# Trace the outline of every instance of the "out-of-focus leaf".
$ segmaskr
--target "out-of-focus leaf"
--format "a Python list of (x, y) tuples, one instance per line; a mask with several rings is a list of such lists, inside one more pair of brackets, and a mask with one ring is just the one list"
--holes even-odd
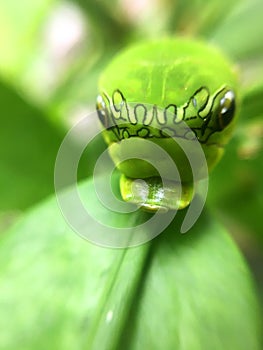
[(1, 112), (0, 145), (0, 186), (1, 190), (0, 205), (0, 210), (24, 209), (53, 192), (53, 177), (54, 165), (57, 151), (63, 138), (64, 131), (49, 123), (43, 112), (36, 107), (29, 104), (7, 85), (1, 82), (0, 87)]
[(39, 30), (40, 21), (44, 18), (48, 10), (55, 0), (42, 0), (38, 1), (28, 0), (24, 0), (19, 2), (9, 1), (0, 1), (0, 69), (4, 74), (15, 75), (22, 72), (31, 60), (32, 55), (37, 44), (37, 38), (36, 31)]
[[(26, 350), (54, 348), (58, 350), (77, 349), (101, 350), (120, 349), (198, 349), (246, 349), (260, 350), (260, 342), (258, 306), (250, 275), (245, 263), (231, 240), (223, 228), (206, 211), (199, 219), (198, 223), (186, 234), (180, 236), (179, 229), (184, 212), (178, 213), (166, 231), (153, 241), (138, 247), (127, 249), (101, 248), (80, 239), (64, 222), (58, 209), (55, 199), (51, 199), (30, 212), (5, 235), (0, 244), (0, 301), (1, 305), (0, 328), (0, 347), (6, 350), (17, 349)], [(88, 180), (79, 189), (88, 206), (92, 207), (92, 212), (117, 227), (127, 224), (127, 215), (115, 213), (105, 209), (96, 197), (92, 182)], [(133, 216), (135, 225), (141, 222), (141, 212), (135, 212)], [(116, 191), (118, 176), (113, 183)], [(90, 225), (91, 233), (94, 228)]]
[(263, 117), (263, 81), (262, 84), (260, 84), (252, 88), (247, 90), (244, 95), (243, 98), (240, 114), (240, 122), (249, 122), (253, 118)]
[(130, 34), (131, 29), (129, 23), (125, 22), (125, 18), (123, 18), (119, 4), (119, 1), (115, 0), (110, 2), (102, 0), (98, 1), (94, 0), (87, 1), (83, 0), (73, 0), (74, 4), (78, 4), (79, 6), (87, 16), (91, 22), (96, 32), (103, 42), (104, 46), (110, 49), (110, 46), (119, 46), (126, 42)]
[(103, 68), (112, 56), (112, 51), (107, 53), (106, 58), (100, 59), (91, 67), (88, 65), (84, 64), (75, 71), (71, 71), (65, 80), (57, 88), (48, 102), (48, 107), (54, 114), (59, 116), (62, 121), (67, 124), (74, 124), (74, 119), (78, 120), (88, 115), (96, 110), (96, 99), (98, 95), (98, 89), (97, 87), (99, 76)]
[(240, 61), (249, 57), (263, 55), (263, 45), (262, 41), (263, 33), (262, 19), (263, 13), (263, 2), (260, 0), (247, 0), (244, 2), (242, 1), (240, 6), (237, 6), (234, 12), (228, 16), (226, 13), (220, 26), (210, 33), (210, 38), (219, 45), (230, 55), (235, 59)]
[(52, 106), (48, 106), (50, 99), (60, 85), (67, 79), (68, 75), (73, 74), (85, 60), (85, 65), (91, 67), (100, 55), (100, 47), (98, 38), (78, 6), (66, 1), (42, 0), (36, 4), (31, 0), (27, 0), (17, 4), (10, 3), (0, 4), (0, 27), (3, 38), (0, 42), (0, 75), (11, 84), (20, 89), (27, 98), (35, 103), (50, 107), (51, 113), (46, 113), (47, 117), (55, 118), (60, 115), (52, 113)]
[[(261, 146), (254, 155), (241, 148), (242, 144), (238, 133), (236, 137), (229, 145), (221, 162), (211, 174), (209, 181), (209, 189), (208, 204), (221, 212), (224, 217), (229, 218), (230, 221), (236, 221), (243, 229), (251, 234), (256, 234), (262, 241), (262, 223), (263, 201), (262, 195), (263, 191), (262, 181), (263, 171), (262, 140), (261, 135)], [(243, 142), (250, 142), (249, 136), (252, 143), (254, 136), (249, 134), (243, 135)]]
[(216, 28), (223, 24), (224, 21), (234, 8), (243, 2), (243, 0), (232, 0), (228, 1), (216, 0), (209, 1), (203, 0), (178, 0), (180, 1), (167, 0), (171, 9), (168, 23), (167, 25), (170, 31), (195, 36), (202, 36), (206, 37), (215, 31)]
[[(49, 121), (44, 112), (29, 103), (25, 100), (14, 90), (4, 83), (0, 82), (1, 117), (0, 140), (0, 187), (1, 191), (0, 204), (0, 211), (7, 211), (7, 217), (13, 216), (12, 211), (19, 209), (25, 209), (50, 194), (54, 192), (54, 169), (56, 157), (61, 143), (65, 135), (64, 127), (60, 126)], [(99, 135), (89, 143), (82, 156), (78, 168), (78, 177), (81, 178), (92, 175), (98, 156), (105, 150), (105, 144), (100, 135)], [(72, 147), (77, 150), (78, 146), (78, 140), (72, 140)]]
[(244, 60), (240, 62), (238, 62), (238, 69), (240, 77), (240, 86), (242, 93), (242, 94), (245, 98), (247, 94), (255, 93), (253, 92), (256, 91), (262, 90), (263, 82), (263, 55), (259, 56), (254, 55), (256, 57), (252, 57), (246, 60)]

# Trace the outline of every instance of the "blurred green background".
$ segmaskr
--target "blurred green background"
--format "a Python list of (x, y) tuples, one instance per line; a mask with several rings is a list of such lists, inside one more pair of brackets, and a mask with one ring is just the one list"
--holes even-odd
[[(202, 37), (219, 45), (236, 62), (240, 71), (243, 100), (239, 125), (222, 161), (211, 175), (208, 203), (214, 208), (242, 246), (257, 271), (257, 277), (262, 280), (261, 270), (258, 265), (262, 262), (261, 257), (263, 196), (262, 186), (263, 166), (262, 144), (263, 134), (263, 52), (261, 16), (263, 12), (261, 1), (232, 0), (227, 2), (211, 1), (144, 1), (115, 0), (111, 2), (106, 1), (59, 1), (43, 0), (36, 2), (24, 0), (19, 3), (0, 1), (0, 99), (1, 103), (0, 156), (0, 226), (2, 230), (23, 211), (53, 192), (53, 171), (56, 154), (66, 131), (76, 122), (93, 110), (97, 92), (97, 81), (100, 72), (114, 54), (128, 43), (144, 38), (159, 37), (165, 35), (181, 35)], [(90, 158), (89, 166), (83, 162), (79, 168), (80, 178), (90, 173), (93, 162)], [(104, 144), (99, 139), (96, 146), (103, 150)]]
[[(180, 35), (203, 38), (221, 47), (237, 65), (240, 75), (240, 88), (242, 99), (239, 122), (234, 136), (226, 150), (225, 156), (211, 175), (207, 205), (231, 233), (244, 254), (255, 278), (260, 296), (263, 291), (263, 154), (262, 150), (263, 138), (263, 2), (259, 0), (206, 1), (202, 0), (187, 1), (159, 0), (78, 0), (74, 1), (40, 0), (0, 1), (0, 101), (1, 105), (0, 152), (0, 227), (3, 237), (8, 228), (35, 205), (54, 193), (53, 179), (54, 163), (59, 146), (68, 129), (76, 122), (93, 111), (97, 92), (97, 82), (100, 72), (114, 54), (130, 43), (145, 38), (152, 38), (167, 35)], [(103, 141), (99, 138), (84, 156), (79, 168), (79, 177), (82, 179), (91, 174), (96, 154), (105, 148)]]

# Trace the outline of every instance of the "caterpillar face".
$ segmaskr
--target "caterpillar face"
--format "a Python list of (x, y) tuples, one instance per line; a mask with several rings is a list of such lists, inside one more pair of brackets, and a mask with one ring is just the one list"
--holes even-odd
[[(190, 203), (193, 193), (192, 189), (193, 185), (192, 170), (182, 148), (174, 140), (182, 140), (187, 143), (194, 159), (196, 150), (194, 142), (198, 141), (205, 155), (208, 169), (212, 169), (222, 156), (223, 148), (230, 138), (236, 120), (237, 92), (237, 87), (236, 75), (227, 59), (215, 49), (201, 42), (197, 41), (178, 39), (166, 39), (158, 41), (138, 44), (123, 52), (113, 60), (102, 75), (100, 82), (100, 92), (96, 104), (98, 115), (104, 129), (103, 135), (107, 143), (111, 145), (110, 154), (116, 165), (124, 174), (121, 181), (121, 188), (124, 199), (133, 201), (149, 210), (155, 210), (159, 207), (163, 207), (175, 209), (182, 208)], [(165, 150), (177, 166), (183, 186), (185, 197), (180, 203), (174, 194), (174, 200), (169, 197), (168, 204), (163, 195), (159, 195), (163, 190), (159, 173), (146, 159), (152, 159), (151, 151), (145, 146), (145, 156), (144, 160), (131, 159), (120, 162), (122, 154), (129, 154), (130, 149), (136, 148), (136, 142), (137, 138), (151, 141)], [(133, 181), (137, 179), (144, 179), (152, 198), (143, 199), (137, 194), (135, 199), (131, 193)], [(164, 159), (158, 160), (164, 170), (165, 177), (168, 181), (170, 189), (176, 188), (178, 180), (172, 178)], [(202, 180), (203, 174), (201, 164), (197, 177)], [(157, 191), (152, 191), (153, 186)]]

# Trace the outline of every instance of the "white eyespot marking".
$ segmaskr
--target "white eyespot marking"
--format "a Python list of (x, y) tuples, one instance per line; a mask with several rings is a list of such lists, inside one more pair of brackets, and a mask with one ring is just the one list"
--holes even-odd
[(230, 90), (226, 92), (225, 96), (221, 99), (220, 104), (220, 105), (224, 107), (222, 108), (221, 113), (223, 114), (227, 112), (229, 108), (228, 104), (232, 104), (231, 103), (235, 98), (234, 92)]

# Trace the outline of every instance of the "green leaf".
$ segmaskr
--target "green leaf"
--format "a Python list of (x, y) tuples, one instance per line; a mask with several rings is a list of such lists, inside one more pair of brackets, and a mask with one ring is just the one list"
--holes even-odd
[(261, 117), (263, 116), (263, 81), (262, 82), (262, 83), (247, 90), (244, 95), (241, 108), (240, 118), (240, 122), (248, 122), (252, 120), (250, 119)]
[(103, 68), (108, 62), (110, 54), (109, 54), (99, 60), (91, 66), (87, 63), (87, 59), (83, 57), (85, 61), (73, 70), (69, 70), (67, 78), (57, 87), (52, 96), (48, 102), (48, 106), (56, 116), (58, 116), (60, 120), (66, 122), (66, 124), (72, 124), (72, 120), (76, 117), (77, 120), (91, 112), (96, 111), (96, 99), (98, 95), (97, 83), (98, 83), (99, 76)]
[[(2, 238), (0, 248), (0, 348), (7, 350), (16, 349), (27, 350), (52, 348), (57, 350), (88, 349), (177, 349), (181, 350), (226, 349), (260, 349), (260, 329), (257, 300), (250, 274), (242, 257), (222, 226), (206, 211), (188, 234), (180, 235), (180, 224), (186, 212), (179, 212), (168, 228), (155, 240), (137, 247), (126, 249), (101, 248), (81, 239), (65, 224), (54, 198), (33, 209)], [(135, 225), (148, 218), (139, 211), (132, 214), (115, 213), (105, 208), (98, 200), (91, 179), (79, 187), (81, 197), (96, 216), (112, 226), (118, 227), (132, 223)], [(118, 175), (113, 181), (115, 193), (118, 186)], [(94, 233), (95, 226), (89, 224), (89, 232)], [(101, 181), (108, 181), (103, 175)]]
[[(88, 1), (82, 0), (71, 0), (75, 4), (77, 3), (82, 10), (87, 16), (91, 22), (99, 36), (104, 42), (104, 45), (108, 45), (110, 41), (110, 44), (119, 46), (122, 43), (126, 41), (130, 34), (130, 24), (126, 22), (122, 15), (118, 0), (114, 0), (109, 3), (108, 1), (104, 0), (99, 1), (93, 0)], [(105, 24), (102, 27), (101, 23)], [(118, 40), (115, 38), (118, 37)], [(107, 30), (104, 29), (107, 28)]]
[(224, 49), (228, 53), (235, 59), (239, 61), (252, 57), (260, 55), (262, 56), (263, 52), (262, 38), (263, 34), (262, 18), (263, 12), (263, 2), (260, 0), (248, 0), (240, 2), (240, 6), (236, 6), (235, 10), (228, 17), (227, 13), (224, 20), (218, 28), (211, 32), (210, 38)]
[(10, 75), (22, 74), (28, 64), (37, 45), (37, 43), (40, 37), (40, 23), (46, 16), (48, 10), (54, 2), (54, 0), (42, 0), (38, 1), (28, 0), (24, 0), (18, 3), (11, 1), (1, 1), (0, 6), (0, 30), (1, 34), (0, 47), (0, 72), (10, 77)]
[(215, 0), (208, 1), (204, 0), (183, 0), (175, 1), (171, 0), (167, 2), (171, 8), (169, 12), (169, 19), (167, 25), (169, 29), (174, 32), (186, 34), (194, 36), (201, 36), (208, 37), (214, 32), (216, 28), (221, 26), (234, 8), (244, 1), (242, 0), (231, 0), (227, 1)]
[(53, 174), (56, 155), (64, 134), (63, 130), (56, 127), (48, 121), (43, 112), (20, 97), (17, 92), (4, 83), (0, 81), (1, 116), (0, 141), (0, 185), (1, 191), (0, 206), (0, 210), (24, 209), (53, 192)]
[[(10, 222), (9, 217), (13, 217), (17, 210), (23, 210), (54, 192), (54, 168), (58, 150), (66, 133), (63, 126), (51, 122), (44, 112), (21, 97), (18, 93), (3, 82), (0, 81), (1, 116), (0, 141), (0, 188), (1, 192), (0, 201), (0, 211), (6, 212), (6, 218), (0, 216), (0, 221)], [(101, 135), (98, 135), (86, 148), (81, 158), (78, 169), (78, 176), (80, 179), (91, 175), (99, 155), (104, 151), (106, 147)], [(78, 140), (71, 140), (71, 146), (74, 150), (79, 147)]]
[[(59, 114), (54, 114), (54, 106), (50, 105), (50, 101), (58, 88), (66, 81), (69, 75), (75, 75), (83, 66), (91, 68), (101, 54), (101, 44), (96, 31), (91, 29), (87, 20), (78, 5), (67, 2), (51, 0), (41, 0), (37, 2), (30, 0), (24, 0), (18, 4), (11, 2), (0, 2), (0, 30), (1, 34), (0, 47), (0, 75), (11, 85), (19, 88), (24, 95), (30, 100), (49, 109), (51, 113), (46, 113), (46, 117), (58, 118)], [(67, 115), (71, 112), (67, 110)]]
[[(255, 124), (252, 131), (247, 124), (238, 132), (236, 136), (226, 148), (225, 154), (221, 162), (210, 175), (209, 181), (208, 204), (210, 208), (215, 208), (228, 222), (235, 223), (235, 227), (241, 227), (243, 232), (248, 232), (248, 238), (255, 234), (263, 243), (262, 226), (262, 221), (258, 218), (261, 218), (263, 209), (263, 201), (262, 196), (263, 186), (262, 182), (263, 170), (262, 139), (262, 135), (258, 141), (253, 133), (262, 132), (262, 120), (260, 125)], [(236, 235), (240, 234), (237, 230)], [(242, 133), (247, 130), (246, 134)]]
[(144, 281), (134, 299), (133, 312), (126, 326), (128, 334), (128, 349), (189, 349), (193, 350), (212, 349), (260, 349), (260, 329), (257, 324), (257, 306), (255, 302), (249, 274), (242, 258), (225, 230), (215, 219), (205, 212), (192, 230), (185, 235), (178, 236), (177, 222), (173, 222), (171, 227), (162, 236), (155, 240)]

